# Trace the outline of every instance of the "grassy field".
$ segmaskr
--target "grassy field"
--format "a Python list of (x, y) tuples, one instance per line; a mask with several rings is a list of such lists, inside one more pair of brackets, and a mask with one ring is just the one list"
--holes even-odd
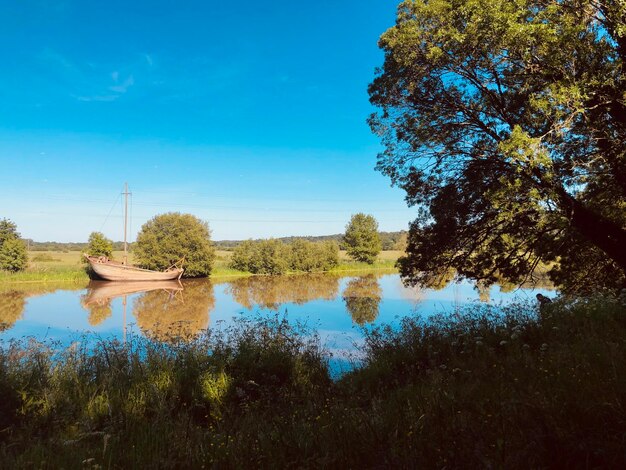
[(136, 337), (125, 345), (103, 340), (93, 352), (79, 341), (59, 354), (47, 345), (26, 342), (0, 347), (0, 460), (6, 468), (506, 468), (626, 468), (626, 410), (626, 305), (623, 299), (597, 298), (555, 302), (539, 316), (533, 305), (515, 305), (501, 308), (473, 306), (449, 316), (405, 320), (400, 329), (380, 328), (367, 333), (361, 366), (337, 380), (330, 379), (328, 355), (315, 336), (295, 330), (280, 318), (240, 322), (224, 333), (211, 331), (194, 343), (154, 343)]
[[(29, 252), (29, 266), (25, 271), (14, 274), (0, 271), (0, 282), (28, 282), (51, 281), (87, 282), (89, 279), (84, 269), (80, 252), (40, 251)], [(382, 251), (377, 262), (372, 265), (356, 262), (349, 259), (345, 252), (340, 252), (340, 264), (332, 272), (370, 271), (385, 270), (390, 271), (394, 270), (395, 261), (403, 253), (399, 251)], [(229, 268), (229, 262), (232, 255), (231, 251), (217, 250), (215, 264), (211, 278), (226, 278), (248, 276), (251, 274)], [(123, 252), (117, 251), (113, 253), (113, 259), (122, 260)], [(132, 253), (129, 253), (129, 263), (133, 263)]]

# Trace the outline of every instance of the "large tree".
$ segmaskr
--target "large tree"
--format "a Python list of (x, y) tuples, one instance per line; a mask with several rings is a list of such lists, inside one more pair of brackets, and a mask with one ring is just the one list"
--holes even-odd
[(134, 259), (141, 266), (148, 269), (163, 270), (184, 258), (184, 272), (183, 277), (201, 277), (208, 276), (211, 272), (215, 256), (214, 249), (211, 243), (208, 223), (203, 221), (192, 215), (174, 212), (157, 215), (144, 224), (138, 234), (133, 249)]
[(378, 231), (378, 224), (376, 220), (373, 216), (361, 213), (353, 214), (346, 227), (346, 231), (343, 238), (346, 249), (348, 255), (355, 260), (372, 264), (374, 263), (382, 248), (382, 243)]
[(407, 191), (407, 203), (418, 207), (418, 218), (411, 224), (407, 254), (400, 264), (403, 278), (414, 285), (454, 269), (462, 276), (490, 283), (502, 278), (519, 283), (525, 280), (541, 262), (554, 266), (550, 274), (564, 290), (579, 291), (598, 286), (621, 287), (626, 283), (626, 97), (623, 66), (626, 55), (626, 8), (621, 1), (562, 0), (558, 1), (498, 0), (412, 0), (399, 5), (396, 25), (383, 34), (379, 44), (385, 53), (385, 61), (369, 89), (371, 102), (381, 109), (370, 117), (370, 125), (386, 145), (376, 167)]

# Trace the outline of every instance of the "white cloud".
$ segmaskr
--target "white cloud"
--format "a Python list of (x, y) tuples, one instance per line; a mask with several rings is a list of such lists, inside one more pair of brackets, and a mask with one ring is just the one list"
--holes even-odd
[(113, 86), (109, 87), (109, 91), (110, 90), (121, 94), (126, 93), (129, 88), (134, 85), (134, 80), (133, 75), (130, 75), (124, 82), (118, 85)]

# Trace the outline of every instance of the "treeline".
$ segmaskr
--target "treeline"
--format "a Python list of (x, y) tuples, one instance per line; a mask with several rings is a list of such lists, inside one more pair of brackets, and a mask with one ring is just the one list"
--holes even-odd
[(302, 272), (313, 272), (328, 271), (339, 264), (339, 246), (337, 242), (330, 240), (319, 242), (314, 242), (304, 239), (295, 239), (290, 243), (285, 243), (279, 239), (269, 239), (265, 240), (249, 240), (241, 242), (234, 250), (230, 265), (231, 268), (256, 274), (282, 274), (289, 271)]
[[(88, 242), (56, 242), (50, 241), (42, 242), (38, 242), (28, 239), (23, 240), (27, 245), (30, 251), (57, 251), (61, 252), (78, 251), (85, 252), (88, 248)], [(407, 231), (399, 231), (397, 232), (379, 232), (383, 250), (404, 250), (406, 245)], [(289, 245), (297, 240), (304, 240), (315, 243), (332, 241), (330, 242), (336, 242), (341, 250), (345, 250), (345, 245), (343, 239), (344, 234), (332, 234), (334, 235), (312, 236), (304, 236), (300, 237), (292, 236), (279, 238), (275, 239)], [(216, 250), (232, 251), (237, 247), (246, 241), (241, 240), (222, 240), (212, 242)], [(123, 242), (117, 241), (113, 243), (113, 251), (119, 251), (123, 250)], [(133, 244), (129, 242), (129, 248), (132, 249)]]
[[(404, 250), (406, 245), (407, 231), (398, 231), (396, 232), (378, 232), (382, 245), (382, 250)], [(294, 236), (277, 238), (277, 240), (287, 244), (290, 244), (298, 240), (304, 240), (316, 243), (331, 241), (336, 242), (341, 250), (345, 250), (344, 234), (332, 234), (334, 235), (312, 236), (304, 236), (298, 237)], [(230, 251), (245, 242), (240, 240), (223, 240), (214, 242), (216, 249)], [(261, 241), (258, 239), (252, 241)]]
[[(89, 246), (89, 242), (65, 242), (67, 243), (59, 242), (53, 242), (49, 241), (43, 242), (38, 242), (28, 239), (23, 240), (27, 245), (30, 251), (57, 251), (62, 252), (77, 251), (86, 252)], [(112, 242), (113, 251), (122, 251), (124, 248), (124, 243), (120, 241), (116, 242)], [(129, 247), (133, 246), (129, 243)]]

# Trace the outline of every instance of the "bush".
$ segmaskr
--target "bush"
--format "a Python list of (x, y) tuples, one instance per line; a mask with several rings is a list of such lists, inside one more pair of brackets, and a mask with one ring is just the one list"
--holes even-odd
[(60, 259), (56, 258), (55, 258), (51, 255), (47, 253), (43, 253), (45, 254), (41, 254), (35, 255), (32, 259), (32, 261), (37, 262), (56, 262), (61, 261)]
[(329, 241), (318, 243), (311, 242), (303, 239), (295, 239), (290, 246), (291, 253), (290, 262), (290, 267), (292, 271), (315, 272), (326, 271), (338, 265), (339, 259), (339, 249), (337, 243), (333, 241)]
[(185, 257), (184, 267), (185, 271), (182, 277), (204, 277), (210, 275), (215, 257), (214, 249), (211, 243), (208, 223), (200, 220), (191, 214), (171, 213), (165, 213), (154, 217), (143, 225), (133, 248), (134, 257), (138, 265), (147, 269), (160, 270), (166, 269)]
[(326, 271), (337, 265), (339, 260), (338, 247), (335, 241), (316, 243), (301, 239), (296, 239), (290, 244), (285, 244), (279, 240), (270, 239), (257, 241), (248, 240), (243, 242), (235, 248), (230, 264), (231, 268), (258, 274), (282, 274), (288, 271), (313, 272)]

